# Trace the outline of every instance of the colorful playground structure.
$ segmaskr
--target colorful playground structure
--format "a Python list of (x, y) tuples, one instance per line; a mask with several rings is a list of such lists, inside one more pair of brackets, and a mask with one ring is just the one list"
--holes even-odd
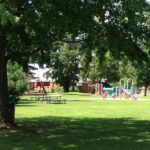
[[(120, 82), (119, 86), (111, 88), (103, 88), (103, 85), (101, 84), (96, 84), (95, 87), (95, 91), (96, 94), (100, 94), (104, 99), (107, 98), (108, 95), (113, 98), (115, 99), (115, 98), (119, 97), (120, 99), (124, 98), (126, 99), (130, 99), (130, 98), (134, 100), (138, 99), (138, 95), (136, 91), (136, 88), (133, 87), (134, 83), (133, 84), (133, 79), (131, 78), (127, 79), (121, 79)], [(94, 85), (92, 86), (90, 87), (94, 87)]]
[[(120, 82), (120, 91), (119, 92), (120, 98), (125, 97), (125, 99), (127, 99), (131, 98), (135, 100), (138, 98), (137, 91), (136, 93), (136, 88), (133, 87), (134, 83), (133, 84), (133, 80), (134, 79), (130, 78), (126, 80), (125, 79), (121, 79)], [(123, 86), (122, 84), (123, 82)]]

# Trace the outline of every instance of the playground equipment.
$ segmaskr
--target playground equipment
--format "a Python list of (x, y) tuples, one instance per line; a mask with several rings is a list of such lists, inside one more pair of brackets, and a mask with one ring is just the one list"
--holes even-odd
[(112, 98), (116, 98), (119, 94), (119, 91), (120, 87), (118, 86), (113, 88), (113, 92), (111, 94)]
[[(133, 80), (134, 79), (130, 78), (126, 80), (126, 83), (124, 79), (121, 79), (120, 82), (120, 87), (119, 94), (120, 98), (122, 98), (124, 94), (125, 99), (130, 99), (128, 98), (137, 99), (138, 97), (138, 96), (136, 92), (134, 91), (133, 86), (134, 85)], [(122, 87), (122, 80), (124, 84), (123, 85)]]
[[(133, 89), (133, 81), (130, 77), (128, 80), (127, 78), (127, 90), (126, 88), (125, 98), (128, 99), (131, 97), (132, 97)], [(131, 82), (131, 86), (130, 84)]]
[(102, 93), (103, 85), (101, 84), (95, 83), (97, 84), (89, 84), (88, 87), (88, 93), (90, 93), (101, 94)]
[(116, 98), (118, 96), (119, 92), (119, 87), (117, 86), (118, 87), (108, 88), (103, 88), (102, 90), (105, 94), (105, 92), (109, 93), (109, 94), (112, 98)]
[(124, 97), (126, 99), (127, 99), (131, 98), (135, 100), (139, 97), (138, 96), (136, 92), (136, 89), (133, 88), (134, 82), (133, 84), (133, 79), (131, 78), (127, 79), (120, 79), (120, 83), (119, 86), (118, 86), (111, 88), (105, 88), (104, 89), (103, 84), (92, 84), (87, 86), (88, 88), (88, 92), (91, 93), (100, 94), (104, 99), (107, 98), (108, 93), (109, 95), (110, 96), (115, 99), (115, 98), (119, 97), (120, 99)]
[(112, 88), (103, 88), (102, 90), (102, 94), (101, 94), (104, 100), (106, 98), (108, 93), (112, 93), (114, 89)]
[(107, 96), (108, 92), (107, 91), (103, 93), (102, 94), (103, 99), (105, 99)]
[(138, 94), (136, 93), (134, 93), (132, 97), (133, 100), (137, 100), (138, 98)]
[(103, 98), (106, 98), (108, 94), (109, 93), (111, 97), (115, 99), (118, 95), (120, 99), (124, 97), (126, 99), (133, 98), (131, 99), (135, 100), (139, 97), (138, 96), (135, 89), (133, 88), (134, 82), (133, 84), (133, 80), (134, 79), (130, 78), (126, 80), (125, 79), (121, 79), (120, 81), (120, 85), (116, 87), (110, 88), (102, 88), (101, 92), (102, 90), (102, 93), (101, 94)]

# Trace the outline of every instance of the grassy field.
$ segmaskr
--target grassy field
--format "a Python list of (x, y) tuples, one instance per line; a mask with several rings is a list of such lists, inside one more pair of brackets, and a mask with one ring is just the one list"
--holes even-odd
[[(48, 93), (51, 94), (55, 94), (53, 95), (58, 94), (64, 95), (62, 96), (65, 98), (101, 98), (101, 95), (99, 95), (87, 93), (72, 92), (67, 93), (61, 92), (57, 92), (53, 93)], [(143, 95), (138, 95), (138, 98), (143, 99), (150, 99), (150, 95), (145, 96)], [(108, 95), (108, 97), (112, 97), (110, 96)]]
[[(92, 99), (90, 100), (86, 99), (88, 95), (84, 94), (74, 93), (70, 93), (64, 97), (71, 98), (75, 98), (71, 100), (67, 100), (67, 104), (47, 104), (44, 102), (35, 101), (30, 99), (26, 97), (22, 97), (22, 99), (16, 107), (16, 122), (21, 126), (20, 130), (12, 132), (0, 131), (0, 150), (150, 150), (150, 101), (112, 100), (96, 100)], [(76, 99), (76, 98), (85, 97), (85, 100)]]
[(150, 95), (145, 96), (143, 95), (139, 95), (139, 98), (150, 99)]
[(72, 92), (67, 93), (61, 92), (57, 92), (53, 93), (49, 93), (50, 95), (54, 95), (58, 94), (64, 96), (62, 97), (69, 99), (67, 98), (72, 98), (70, 99), (75, 98), (86, 98), (84, 99), (89, 98), (101, 98), (101, 95), (99, 95), (88, 93)]

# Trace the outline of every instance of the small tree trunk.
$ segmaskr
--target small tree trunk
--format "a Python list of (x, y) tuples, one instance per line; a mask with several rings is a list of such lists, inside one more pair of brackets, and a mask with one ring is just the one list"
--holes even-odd
[(147, 90), (148, 86), (146, 85), (145, 87), (144, 96), (148, 95), (147, 94)]
[(72, 87), (72, 92), (75, 92), (75, 82), (73, 78)]
[(68, 84), (64, 84), (63, 88), (64, 90), (64, 92), (69, 92), (69, 85)]
[(69, 92), (70, 82), (70, 81), (66, 76), (66, 80), (65, 78), (63, 85), (64, 92)]
[(72, 88), (72, 92), (75, 92), (75, 87), (73, 83)]
[(9, 106), (8, 95), (7, 74), (7, 62), (5, 58), (5, 56), (2, 50), (0, 50), (0, 122), (10, 122), (9, 111)]

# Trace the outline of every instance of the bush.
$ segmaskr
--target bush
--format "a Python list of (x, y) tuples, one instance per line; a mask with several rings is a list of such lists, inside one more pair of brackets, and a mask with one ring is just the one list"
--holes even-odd
[(19, 63), (9, 61), (7, 67), (8, 84), (8, 88), (9, 100), (10, 103), (17, 103), (18, 99), (19, 101), (19, 96), (23, 94), (25, 91), (29, 90), (28, 83), (28, 81), (27, 80), (23, 80), (24, 75), (25, 77), (25, 72), (24, 74), (22, 67), (17, 64)]

